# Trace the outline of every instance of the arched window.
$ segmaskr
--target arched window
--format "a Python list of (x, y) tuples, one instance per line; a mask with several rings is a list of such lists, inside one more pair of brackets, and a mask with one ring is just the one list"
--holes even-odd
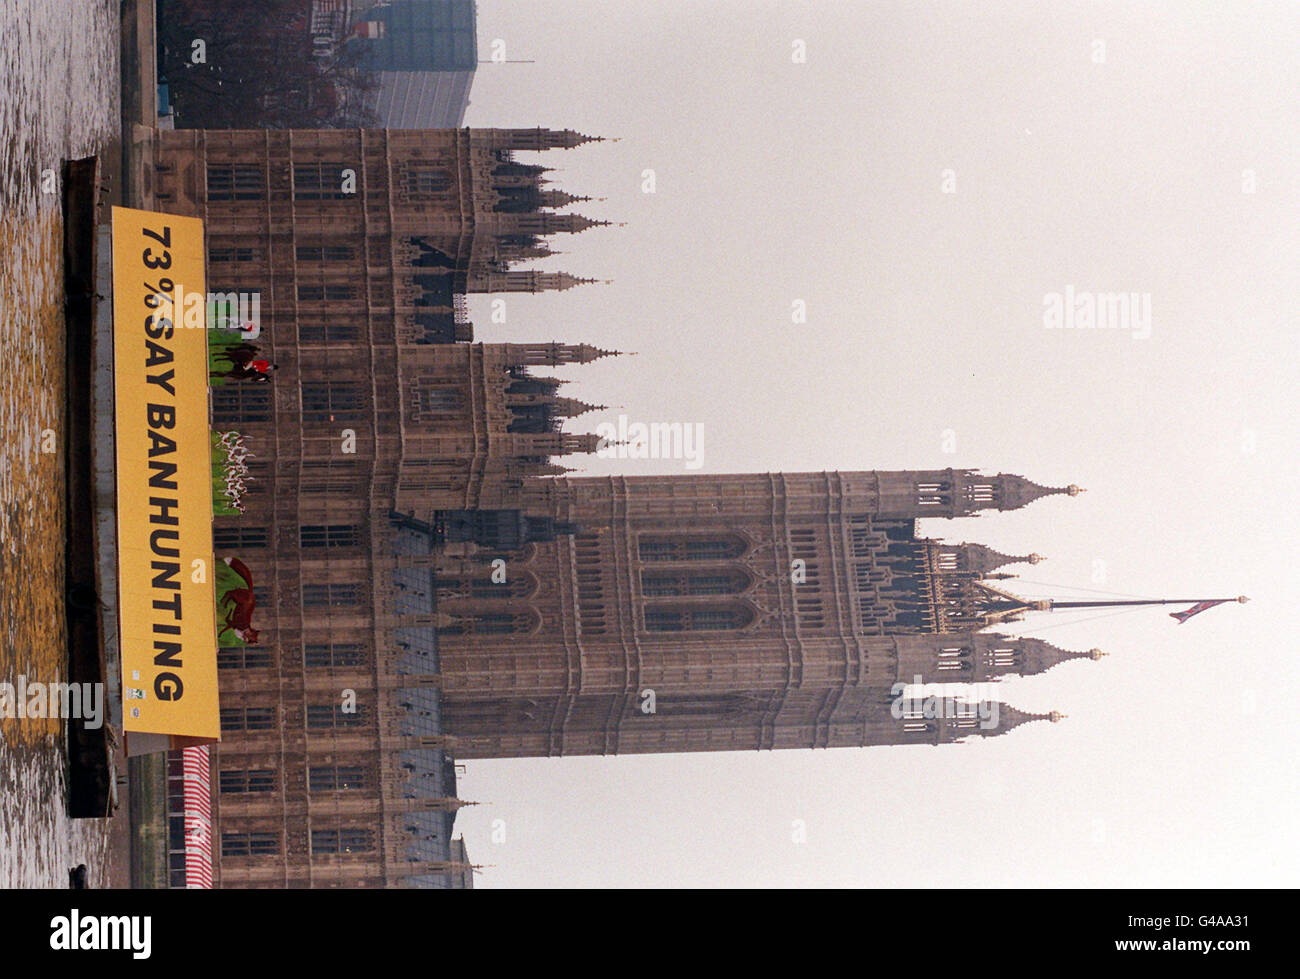
[(645, 630), (649, 632), (673, 632), (738, 630), (750, 624), (754, 618), (754, 611), (748, 605), (734, 604), (730, 605), (705, 605), (696, 607), (684, 606), (650, 605), (644, 611)]
[(368, 386), (356, 382), (331, 379), (321, 381), (301, 381), (301, 417), (304, 422), (358, 422), (369, 409)]
[(297, 200), (348, 200), (357, 198), (355, 190), (355, 176), (358, 168), (347, 162), (329, 163), (298, 163), (293, 165), (293, 197)]
[(538, 582), (535, 576), (526, 572), (515, 572), (502, 582), (493, 582), (491, 571), (485, 570), (482, 574), (441, 577), (437, 580), (438, 595), (445, 599), (468, 598), (481, 599), (529, 598), (538, 588)]
[(411, 199), (420, 200), (434, 199), (450, 190), (452, 183), (452, 177), (449, 171), (442, 168), (425, 164), (412, 164), (406, 171), (406, 187), (408, 195)]
[(719, 595), (740, 594), (748, 588), (751, 579), (743, 572), (738, 570), (716, 572), (691, 572), (643, 571), (641, 577), (642, 594), (647, 597), (671, 597), (701, 595)]
[(1018, 661), (1017, 650), (1010, 647), (998, 647), (989, 650), (986, 655), (989, 663), (993, 668), (1010, 668), (1016, 666)]
[[(647, 716), (716, 717), (742, 715), (759, 705), (752, 695), (741, 693), (708, 694), (661, 696), (657, 697), (654, 715)], [(634, 716), (645, 716), (634, 703), (631, 709)]]
[(272, 398), (269, 384), (241, 384), (235, 383), (212, 389), (212, 420), (217, 423), (236, 423), (269, 422), (272, 414)]
[(370, 853), (375, 850), (375, 835), (372, 829), (360, 827), (347, 827), (335, 829), (312, 829), (310, 838), (311, 842), (311, 853), (318, 854)]
[(473, 635), (477, 636), (519, 634), (525, 634), (533, 631), (539, 621), (536, 613), (528, 611), (517, 612), (507, 611), (487, 611), (457, 616), (455, 622), (439, 628), (437, 633), (441, 636), (460, 636)]
[(939, 650), (937, 656), (937, 670), (941, 672), (954, 673), (970, 672), (972, 666), (971, 649), (963, 647), (946, 647)]
[(748, 548), (745, 539), (735, 534), (719, 535), (698, 535), (644, 536), (639, 539), (639, 554), (643, 561), (714, 561), (740, 558)]
[(416, 384), (411, 386), (408, 396), (408, 417), (413, 421), (436, 421), (459, 415), (465, 411), (465, 401), (464, 392), (455, 387), (426, 384)]

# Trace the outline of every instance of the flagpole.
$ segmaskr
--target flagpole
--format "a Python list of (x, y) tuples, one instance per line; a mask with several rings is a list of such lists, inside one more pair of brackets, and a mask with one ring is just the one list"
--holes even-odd
[(1047, 599), (1047, 610), (1086, 608), (1101, 608), (1131, 606), (1141, 606), (1179, 604), (1188, 604), (1193, 605), (1210, 602), (1219, 603), (1237, 602), (1243, 604), (1250, 600), (1245, 596), (1239, 596), (1234, 598), (1212, 599), (1180, 599), (1146, 600), (1097, 601), (1063, 602)]

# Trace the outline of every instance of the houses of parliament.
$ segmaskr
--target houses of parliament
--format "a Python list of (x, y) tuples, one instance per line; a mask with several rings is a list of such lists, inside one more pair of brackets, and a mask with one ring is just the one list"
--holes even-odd
[(596, 436), (566, 433), (565, 422), (595, 407), (568, 394), (549, 368), (612, 356), (593, 335), (516, 344), (476, 340), (465, 310), (467, 293), (564, 291), (592, 280), (517, 267), (550, 254), (558, 235), (608, 233), (570, 208), (586, 200), (550, 186), (549, 155), (597, 151), (590, 136), (548, 129), (154, 131), (148, 186), (154, 209), (204, 219), (210, 290), (261, 295), (260, 346), (277, 366), (272, 384), (233, 383), (212, 389), (212, 429), (240, 432), (253, 452), (245, 512), (215, 520), (216, 557), (237, 557), (253, 571), (258, 643), (219, 651), (222, 742), (212, 753), (214, 880), (218, 886), (463, 887), (471, 873), (463, 845), (452, 837), (458, 760), (508, 757), (929, 744), (1002, 734), (1039, 716), (998, 704), (996, 727), (969, 717), (896, 716), (891, 690), (898, 682), (981, 682), (1041, 672), (1066, 659), (1096, 656), (997, 631), (1035, 606), (1006, 589), (1004, 567), (1038, 559), (921, 537), (917, 520), (1013, 509), (1078, 490), (967, 470), (587, 477), (569, 476), (558, 458), (598, 449)]

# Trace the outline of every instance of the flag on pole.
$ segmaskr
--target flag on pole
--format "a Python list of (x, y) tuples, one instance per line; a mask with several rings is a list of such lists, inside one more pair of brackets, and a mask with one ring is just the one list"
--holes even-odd
[(1190, 618), (1208, 609), (1220, 604), (1223, 604), (1230, 600), (1214, 600), (1200, 602), (1194, 605), (1190, 608), (1181, 612), (1170, 613), (1170, 616), (1176, 619), (1179, 624), (1185, 623)]

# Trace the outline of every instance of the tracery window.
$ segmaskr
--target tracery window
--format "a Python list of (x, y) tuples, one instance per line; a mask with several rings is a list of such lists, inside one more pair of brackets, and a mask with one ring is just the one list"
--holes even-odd
[(455, 622), (438, 628), (438, 635), (444, 636), (525, 634), (533, 631), (538, 621), (536, 613), (525, 611), (485, 611), (457, 616)]
[(650, 605), (644, 611), (645, 631), (652, 632), (719, 631), (740, 629), (750, 624), (754, 617), (753, 610), (746, 605), (704, 605), (697, 607), (688, 606)]
[(357, 197), (355, 190), (345, 190), (345, 174), (350, 173), (354, 185), (356, 178), (356, 169), (343, 164), (293, 164), (293, 197), (298, 200), (343, 200)]
[(264, 185), (262, 167), (255, 165), (229, 164), (210, 164), (207, 168), (207, 200), (214, 201), (259, 200), (264, 197)]
[(359, 828), (311, 830), (311, 850), (313, 854), (331, 854), (369, 852), (375, 850), (375, 836), (372, 830)]
[(323, 644), (305, 644), (304, 649), (304, 665), (309, 668), (344, 668), (368, 665), (368, 659), (364, 647), (359, 643), (327, 643)]
[(301, 416), (304, 422), (341, 422), (361, 420), (363, 408), (368, 402), (365, 388), (358, 382), (325, 380), (321, 381), (303, 381), (301, 385)]
[(323, 730), (335, 728), (346, 728), (363, 726), (367, 723), (369, 711), (365, 705), (355, 705), (355, 710), (346, 710), (340, 704), (328, 704), (324, 705), (308, 705), (306, 709), (306, 720), (308, 729)]
[(696, 535), (642, 536), (639, 540), (639, 554), (643, 561), (695, 561), (735, 559), (741, 557), (747, 549), (746, 541), (738, 535), (726, 534), (717, 536)]
[(431, 199), (447, 193), (452, 185), (452, 176), (445, 168), (423, 164), (413, 164), (406, 169), (406, 189), (409, 197), (416, 200)]
[(372, 782), (363, 766), (357, 765), (330, 765), (326, 766), (311, 766), (308, 770), (308, 788), (310, 792), (357, 790), (370, 788)]
[(280, 834), (261, 832), (252, 833), (222, 833), (221, 838), (221, 856), (228, 857), (263, 855), (273, 855), (279, 853), (280, 845)]
[[(743, 714), (757, 706), (752, 695), (740, 693), (707, 694), (660, 696), (656, 700), (655, 716), (689, 716), (708, 717), (731, 716)], [(634, 707), (634, 713), (641, 713)]]
[(274, 791), (278, 786), (277, 772), (270, 769), (222, 769), (219, 774), (219, 791), (223, 794), (237, 794)]
[(357, 585), (346, 583), (330, 582), (326, 583), (302, 583), (302, 603), (304, 607), (321, 608), (319, 607), (355, 608), (359, 600), (359, 589)]
[(489, 573), (478, 576), (463, 575), (459, 576), (440, 577), (437, 582), (438, 594), (444, 598), (502, 599), (528, 597), (536, 590), (537, 582), (534, 576), (524, 573), (516, 573), (502, 582), (493, 582)]
[(641, 577), (642, 594), (647, 597), (674, 597), (678, 596), (739, 594), (749, 586), (749, 577), (740, 571), (716, 572), (686, 572), (676, 573), (643, 571)]
[(275, 727), (273, 709), (268, 707), (225, 707), (220, 709), (220, 727), (223, 732), (271, 730)]
[(266, 422), (270, 420), (272, 411), (272, 393), (269, 385), (236, 383), (217, 387), (212, 390), (213, 420), (218, 423), (245, 422)]

